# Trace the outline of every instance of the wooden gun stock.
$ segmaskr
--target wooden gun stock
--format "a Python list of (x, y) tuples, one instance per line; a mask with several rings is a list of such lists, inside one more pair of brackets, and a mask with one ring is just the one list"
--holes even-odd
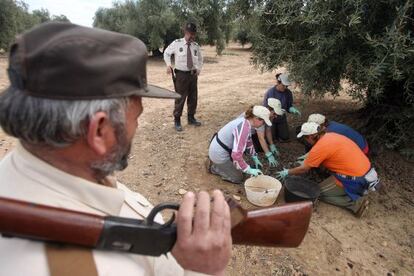
[(310, 201), (288, 204), (276, 207), (268, 208), (263, 208), (250, 211), (246, 211), (239, 206), (228, 201), (231, 208), (232, 222), (234, 217), (241, 217), (240, 222), (232, 227), (232, 239), (234, 244), (239, 244), (260, 246), (283, 247), (295, 247), (299, 246), (307, 232), (312, 212), (313, 206)]
[[(176, 227), (174, 223), (161, 225), (153, 221), (107, 216), (102, 216), (9, 199), (0, 198), (0, 233), (7, 237), (16, 237), (83, 246), (96, 249), (124, 251), (124, 252), (155, 256), (167, 253), (172, 249), (176, 239)], [(298, 247), (307, 231), (312, 211), (312, 202), (306, 202), (290, 204), (281, 206), (247, 211), (231, 199), (227, 201), (231, 209), (232, 223), (232, 239), (235, 244), (280, 247)], [(176, 209), (178, 204), (163, 204), (164, 208)], [(163, 209), (156, 206), (157, 212)]]

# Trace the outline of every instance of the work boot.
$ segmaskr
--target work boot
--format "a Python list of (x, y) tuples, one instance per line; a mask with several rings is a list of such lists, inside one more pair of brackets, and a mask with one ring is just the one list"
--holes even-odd
[(191, 125), (197, 126), (201, 126), (201, 122), (197, 121), (194, 116), (195, 115), (188, 115), (188, 124)]
[(360, 204), (360, 206), (358, 210), (355, 214), (356, 217), (358, 218), (362, 218), (365, 214), (367, 211), (370, 203), (368, 199), (366, 198), (362, 199), (362, 200)]
[(181, 125), (180, 117), (175, 117), (174, 120), (175, 129), (177, 132), (181, 132), (183, 129)]
[(212, 162), (208, 156), (205, 162), (205, 166), (208, 173), (213, 173), (211, 172)]

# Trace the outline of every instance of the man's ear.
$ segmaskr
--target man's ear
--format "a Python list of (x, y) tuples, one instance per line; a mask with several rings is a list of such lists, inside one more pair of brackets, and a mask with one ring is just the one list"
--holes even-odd
[(304, 136), (304, 140), (311, 145), (313, 145), (313, 142), (312, 135), (308, 135), (310, 136)]
[(110, 121), (107, 113), (103, 112), (96, 112), (90, 120), (87, 132), (87, 143), (93, 152), (94, 151), (97, 155), (102, 156), (109, 152), (116, 140), (115, 130), (112, 125)]

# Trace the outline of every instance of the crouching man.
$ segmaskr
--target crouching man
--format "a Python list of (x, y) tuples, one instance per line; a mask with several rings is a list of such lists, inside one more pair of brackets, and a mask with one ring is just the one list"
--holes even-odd
[(342, 135), (335, 133), (326, 133), (321, 129), (319, 125), (313, 122), (307, 122), (302, 125), (301, 130), (297, 137), (299, 138), (303, 137), (312, 147), (302, 165), (298, 167), (290, 169), (285, 169), (277, 173), (279, 177), (283, 179), (290, 175), (297, 175), (306, 173), (312, 168), (323, 166), (333, 174), (320, 184), (321, 192), (321, 200), (334, 205), (346, 208), (354, 213), (358, 217), (362, 216), (368, 205), (365, 195), (371, 190), (374, 191), (379, 188), (379, 182), (377, 174), (366, 155), (360, 149), (357, 144), (350, 139)]

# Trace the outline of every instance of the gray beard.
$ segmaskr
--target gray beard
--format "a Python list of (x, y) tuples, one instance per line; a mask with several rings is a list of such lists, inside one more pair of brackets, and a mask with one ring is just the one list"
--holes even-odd
[(98, 180), (102, 179), (107, 176), (112, 174), (116, 171), (121, 171), (125, 169), (128, 165), (128, 158), (131, 151), (131, 143), (128, 143), (125, 130), (123, 126), (119, 127), (116, 127), (115, 133), (116, 135), (117, 144), (112, 148), (108, 154), (106, 154), (102, 160), (96, 161), (91, 164), (91, 167), (94, 172), (96, 177)]

